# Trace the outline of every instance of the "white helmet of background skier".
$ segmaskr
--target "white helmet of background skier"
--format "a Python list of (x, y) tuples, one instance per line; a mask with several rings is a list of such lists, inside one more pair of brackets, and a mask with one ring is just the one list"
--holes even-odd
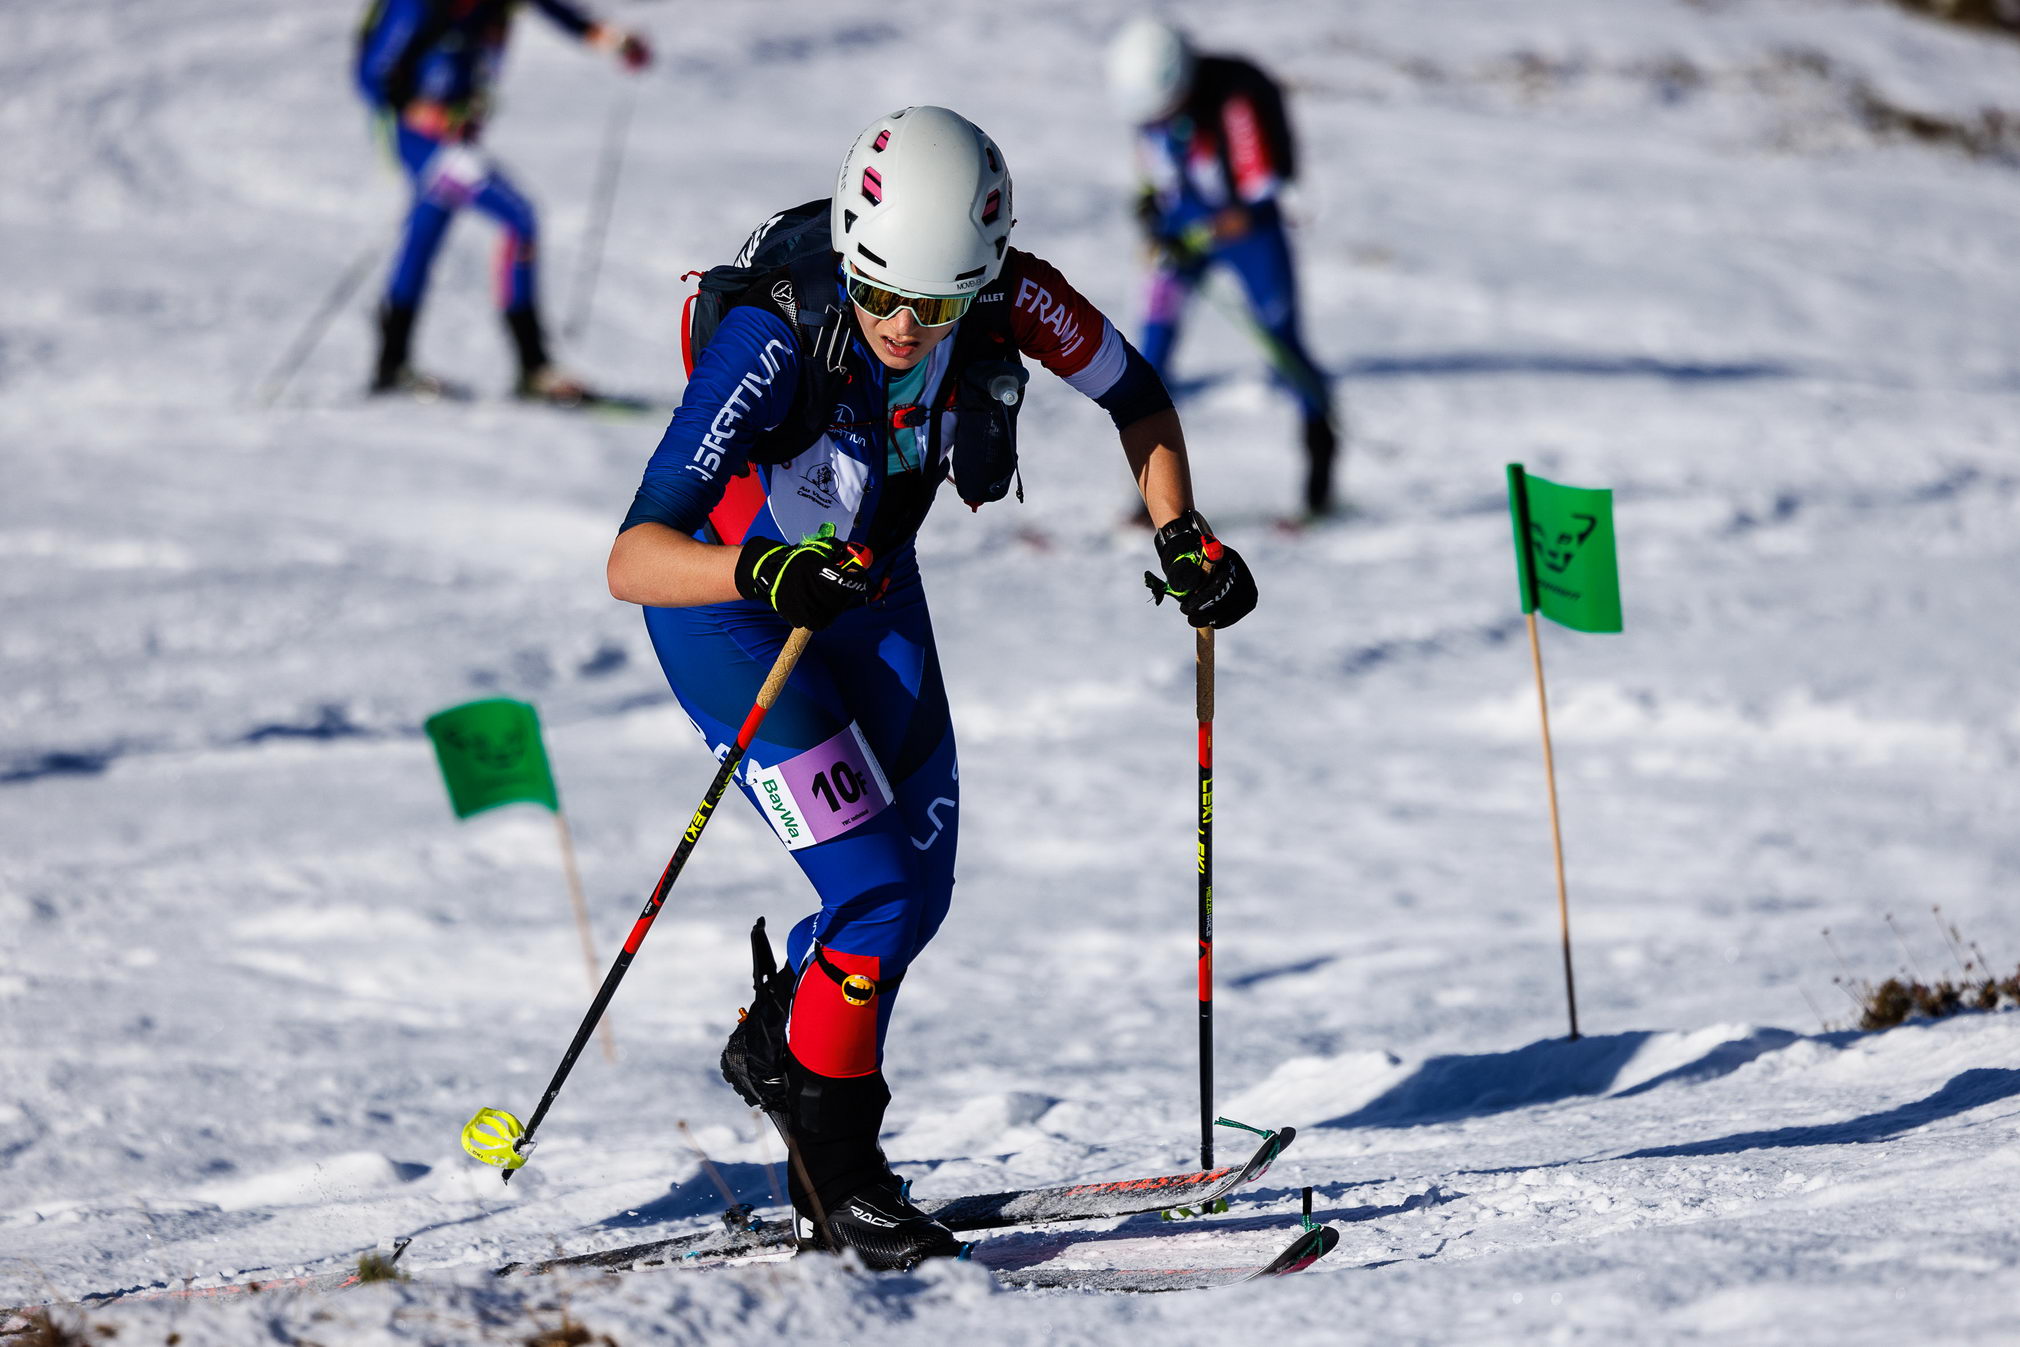
[(852, 283), (863, 282), (910, 297), (959, 297), (959, 309), (1001, 272), (1012, 223), (1011, 181), (1000, 151), (988, 135), (966, 119), (943, 107), (918, 105), (878, 118), (862, 131), (842, 164), (831, 206), (831, 235)]
[(1138, 124), (1160, 121), (1177, 110), (1189, 91), (1195, 67), (1195, 52), (1183, 32), (1165, 22), (1146, 16), (1131, 21), (1115, 36), (1108, 50), (1108, 72), (1112, 102), (1118, 113)]

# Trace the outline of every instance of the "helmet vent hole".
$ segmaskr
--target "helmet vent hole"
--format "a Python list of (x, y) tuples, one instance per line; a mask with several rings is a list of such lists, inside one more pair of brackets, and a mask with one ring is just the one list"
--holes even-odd
[(1002, 163), (994, 145), (985, 145), (985, 155), (990, 171), (994, 173), (1002, 171)]
[(880, 205), (882, 201), (883, 184), (880, 173), (875, 168), (865, 168), (862, 175), (861, 190), (863, 197), (873, 205)]
[(885, 259), (870, 250), (859, 242), (856, 247), (859, 254), (876, 266), (885, 267), (889, 265)]
[(986, 197), (980, 221), (984, 224), (993, 224), (1000, 214), (1001, 194), (999, 190), (992, 189)]
[(984, 275), (987, 270), (987, 266), (975, 268), (958, 274), (955, 278), (956, 283)]
[(852, 229), (855, 222), (858, 217), (857, 212), (851, 209), (844, 209), (844, 231), (845, 233)]
[(881, 152), (886, 148), (890, 140), (891, 132), (888, 127), (878, 133), (871, 147), (873, 151)]
[(1007, 232), (1006, 234), (997, 237), (994, 242), (994, 246), (996, 255), (999, 260), (1003, 258), (1007, 244)]

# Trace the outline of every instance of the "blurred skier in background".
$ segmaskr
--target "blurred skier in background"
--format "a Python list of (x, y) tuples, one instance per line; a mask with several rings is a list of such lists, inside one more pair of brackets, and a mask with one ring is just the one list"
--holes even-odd
[(723, 1054), (724, 1077), (777, 1124), (792, 1150), (791, 1195), (803, 1238), (856, 1250), (872, 1268), (961, 1254), (962, 1242), (912, 1204), (877, 1142), (889, 1100), (882, 1051), (898, 986), (947, 914), (953, 890), (960, 799), (953, 727), (913, 540), (943, 483), (975, 507), (1004, 497), (1016, 473), (1016, 423), (1029, 357), (1109, 412), (1152, 523), (1161, 577), (1145, 576), (1196, 627), (1226, 627), (1254, 608), (1257, 589), (1241, 556), (1215, 538), (1193, 507), (1183, 431), (1160, 378), (1110, 323), (1051, 264), (1012, 246), (1012, 181), (997, 145), (977, 127), (944, 107), (910, 107), (871, 123), (845, 158), (833, 196), (780, 212), (749, 239), (737, 261), (703, 277), (708, 322), (687, 325), (692, 375), (613, 546), (607, 571), (613, 596), (638, 604), (673, 692), (708, 744), (725, 754), (793, 628), (815, 633), (745, 757), (740, 784), (815, 888), (820, 908), (793, 927), (779, 971), (762, 931), (752, 933), (757, 997)]
[(1136, 213), (1155, 256), (1141, 341), (1143, 354), (1167, 381), (1186, 302), (1212, 266), (1225, 266), (1237, 276), (1245, 292), (1254, 333), (1302, 412), (1307, 471), (1303, 501), (1306, 517), (1324, 516), (1335, 506), (1333, 478), (1340, 437), (1328, 379), (1307, 351), (1300, 331), (1296, 276), (1278, 195), (1296, 175), (1295, 147), (1279, 87), (1263, 70), (1241, 58), (1197, 53), (1181, 30), (1152, 18), (1138, 18), (1117, 33), (1107, 57), (1113, 103), (1137, 128), (1137, 151), (1144, 178)]
[[(359, 31), (355, 77), (390, 151), (411, 178), (413, 198), (378, 314), (380, 349), (370, 384), (372, 394), (403, 392), (426, 398), (449, 391), (443, 381), (414, 370), (409, 362), (412, 333), (434, 260), (456, 210), (470, 204), (502, 227), (497, 269), (498, 303), (520, 363), (516, 391), (521, 398), (573, 405), (592, 397), (587, 388), (552, 365), (539, 313), (536, 281), (538, 224), (534, 207), (477, 143), (518, 0), (374, 0)], [(531, 0), (555, 24), (637, 72), (651, 63), (651, 52), (642, 36), (594, 21), (570, 0)]]

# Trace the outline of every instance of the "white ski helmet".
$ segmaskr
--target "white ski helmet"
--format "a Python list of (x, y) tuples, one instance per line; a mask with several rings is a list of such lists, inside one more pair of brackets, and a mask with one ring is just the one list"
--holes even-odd
[(1113, 39), (1108, 50), (1108, 72), (1112, 104), (1121, 115), (1138, 124), (1159, 121), (1176, 111), (1189, 91), (1195, 67), (1195, 54), (1189, 40), (1175, 26), (1145, 15), (1129, 22)]
[(832, 243), (853, 272), (875, 285), (924, 297), (975, 293), (994, 280), (1002, 268), (1012, 223), (1011, 181), (999, 149), (986, 133), (964, 118), (943, 107), (918, 105), (878, 118), (861, 132), (842, 164), (831, 206)]

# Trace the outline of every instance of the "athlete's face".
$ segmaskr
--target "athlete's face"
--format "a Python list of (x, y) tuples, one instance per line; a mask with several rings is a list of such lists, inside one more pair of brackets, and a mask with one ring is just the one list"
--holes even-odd
[(899, 308), (891, 318), (878, 319), (859, 306), (853, 306), (866, 342), (882, 363), (893, 370), (904, 371), (912, 369), (927, 357), (935, 346), (955, 329), (956, 324), (950, 323), (931, 328), (920, 325), (909, 308)]

